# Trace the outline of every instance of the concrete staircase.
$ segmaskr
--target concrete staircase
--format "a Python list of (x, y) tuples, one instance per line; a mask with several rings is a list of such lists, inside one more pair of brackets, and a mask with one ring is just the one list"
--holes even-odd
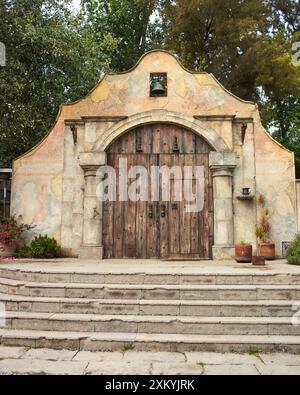
[(254, 347), (263, 351), (277, 351), (300, 352), (300, 326), (293, 325), (294, 306), (297, 302), (300, 308), (300, 273), (286, 273), (252, 270), (245, 274), (240, 271), (225, 273), (219, 272), (203, 273), (199, 270), (189, 273), (184, 270), (160, 270), (159, 274), (154, 271), (128, 270), (124, 269), (112, 272), (99, 268), (96, 272), (66, 270), (57, 272), (45, 265), (45, 270), (35, 269), (1, 267), (0, 272), (0, 302), (6, 306), (6, 326), (0, 329), (0, 344), (4, 345), (62, 349), (114, 351), (123, 349), (171, 351), (246, 351)]

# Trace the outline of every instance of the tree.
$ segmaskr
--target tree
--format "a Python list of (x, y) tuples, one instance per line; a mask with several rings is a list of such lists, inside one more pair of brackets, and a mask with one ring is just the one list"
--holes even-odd
[(97, 32), (105, 31), (113, 36), (119, 43), (112, 56), (111, 68), (116, 71), (124, 71), (129, 69), (134, 66), (141, 56), (146, 52), (152, 49), (156, 41), (160, 41), (160, 33), (157, 29), (158, 21), (152, 18), (159, 2), (155, 0), (82, 0), (83, 13), (85, 16), (87, 24), (93, 26), (93, 29)]
[[(160, 4), (166, 47), (175, 51), (186, 66), (193, 70), (202, 70), (213, 73), (223, 84), (227, 88), (238, 96), (247, 100), (258, 101), (264, 125), (283, 143), (289, 147), (293, 147), (296, 136), (294, 125), (299, 124), (295, 117), (299, 117), (299, 112), (293, 110), (299, 105), (300, 91), (300, 69), (293, 64), (291, 58), (292, 43), (300, 40), (300, 6), (298, 0), (189, 0), (161, 0)], [(300, 162), (300, 152), (296, 152), (297, 161)], [(294, 115), (293, 122), (290, 117), (292, 111)]]
[(109, 67), (111, 53), (117, 44), (111, 35), (98, 33), (97, 41), (94, 37), (95, 32), (88, 27), (83, 26), (81, 17), (74, 14), (70, 6), (70, 1), (50, 0), (0, 0), (0, 40), (6, 45), (7, 59), (6, 67), (0, 67), (0, 167), (10, 166), (13, 159), (22, 154), (39, 142), (45, 135), (55, 120), (61, 103), (73, 101), (85, 96), (100, 78), (102, 72)]
[[(300, 175), (300, 99), (295, 100), (294, 98), (291, 98), (289, 103), (282, 103), (281, 108), (278, 103), (274, 106), (273, 110), (281, 113), (277, 114), (274, 114), (274, 120), (271, 124), (276, 130), (273, 135), (278, 141), (289, 149), (295, 152), (296, 168), (296, 174), (298, 178)], [(281, 132), (282, 127), (286, 127), (287, 133), (283, 136)], [(277, 123), (281, 122), (285, 125), (283, 126)], [(282, 110), (281, 112), (280, 107)]]
[(298, 31), (300, 31), (300, 4), (299, 0), (271, 0), (270, 3), (273, 14), (274, 27), (284, 26), (287, 35), (292, 35)]
[[(7, 45), (8, 66), (0, 69), (0, 166), (9, 165), (12, 159), (37, 143), (45, 134), (55, 119), (60, 103), (76, 100), (84, 96), (97, 81), (104, 70), (123, 71), (133, 67), (143, 53), (154, 48), (162, 47), (177, 54), (184, 65), (190, 69), (211, 72), (232, 92), (244, 99), (258, 101), (264, 124), (272, 134), (288, 147), (294, 147), (299, 123), (300, 77), (300, 68), (292, 64), (291, 57), (292, 42), (300, 41), (300, 6), (298, 0), (84, 0), (79, 13), (75, 14), (70, 7), (71, 0), (0, 0), (0, 40)], [(296, 153), (298, 162), (300, 162), (300, 153)]]

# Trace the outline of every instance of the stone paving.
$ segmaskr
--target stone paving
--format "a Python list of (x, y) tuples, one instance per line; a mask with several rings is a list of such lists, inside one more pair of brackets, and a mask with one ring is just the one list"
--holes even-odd
[(281, 259), (274, 261), (269, 261), (265, 267), (253, 266), (252, 264), (238, 263), (234, 260), (220, 261), (216, 260), (206, 261), (163, 261), (155, 259), (144, 260), (142, 259), (129, 259), (119, 260), (121, 259), (98, 261), (94, 261), (75, 259), (66, 259), (44, 260), (34, 259), (17, 259), (3, 261), (0, 268), (11, 269), (41, 273), (45, 272), (50, 273), (57, 273), (95, 274), (99, 273), (104, 274), (127, 274), (140, 273), (162, 275), (163, 273), (173, 275), (178, 274), (197, 275), (212, 274), (241, 275), (252, 275), (265, 273), (266, 275), (279, 274), (300, 274), (300, 266), (294, 265), (288, 265), (286, 259)]
[(282, 375), (300, 375), (300, 355), (280, 354), (261, 354), (254, 350), (248, 354), (230, 353), (226, 354), (208, 353), (199, 353), (141, 352), (129, 351), (108, 353), (100, 352), (95, 352), (40, 349), (27, 349), (23, 347), (0, 347), (0, 375)]

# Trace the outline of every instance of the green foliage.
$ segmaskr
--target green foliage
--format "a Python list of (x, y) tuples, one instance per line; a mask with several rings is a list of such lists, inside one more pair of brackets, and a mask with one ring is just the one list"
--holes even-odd
[(17, 258), (32, 258), (32, 255), (31, 248), (27, 246), (22, 246), (18, 248), (17, 249), (16, 254), (15, 254)]
[(159, 0), (105, 0), (101, 1), (97, 0), (82, 0), (83, 12), (85, 16), (87, 24), (92, 26), (96, 33), (105, 32), (112, 35), (118, 42), (118, 45), (113, 52), (111, 66), (114, 71), (124, 71), (129, 69), (134, 66), (139, 59), (145, 52), (150, 50), (161, 43), (161, 33), (158, 28), (160, 22), (151, 17), (158, 6)]
[(110, 34), (97, 33), (88, 26), (84, 26), (82, 16), (73, 12), (70, 6), (71, 1), (51, 0), (0, 0), (0, 40), (6, 45), (7, 59), (7, 67), (0, 67), (0, 167), (10, 167), (13, 159), (30, 149), (42, 139), (54, 123), (58, 113), (60, 104), (76, 100), (87, 95), (89, 91), (97, 82), (103, 72), (109, 68), (110, 62), (110, 55), (118, 43)]
[(297, 174), (300, 178), (300, 102), (300, 69), (291, 63), (292, 43), (300, 40), (300, 8), (297, 0), (140, 0), (82, 0), (82, 8), (76, 13), (71, 7), (71, 0), (0, 0), (0, 39), (7, 47), (7, 66), (0, 69), (0, 167), (9, 167), (13, 159), (22, 154), (40, 141), (54, 123), (61, 103), (74, 101), (85, 96), (106, 70), (119, 71), (127, 70), (134, 65), (143, 53), (154, 48), (164, 48), (174, 52), (188, 69), (212, 72), (226, 88), (242, 98), (258, 102), (264, 125), (277, 140), (296, 154)]
[(259, 348), (252, 346), (248, 349), (248, 354), (251, 355), (255, 356), (261, 353), (261, 350)]
[(297, 235), (295, 239), (288, 249), (287, 255), (288, 263), (292, 265), (300, 265), (300, 235)]
[(300, 99), (296, 100), (290, 97), (290, 100), (281, 102), (274, 105), (274, 109), (275, 113), (273, 117), (274, 121), (270, 122), (271, 126), (275, 128), (276, 132), (273, 133), (273, 137), (279, 141), (283, 145), (289, 149), (295, 152), (296, 168), (296, 177), (300, 179)]
[(258, 197), (257, 202), (260, 207), (260, 213), (259, 211), (260, 217), (259, 224), (256, 229), (255, 233), (257, 238), (261, 241), (265, 243), (272, 243), (271, 236), (271, 226), (270, 221), (269, 221), (272, 215), (273, 211), (271, 208), (265, 207), (266, 203), (265, 197), (261, 194)]
[(265, 239), (267, 235), (267, 233), (264, 227), (263, 226), (259, 226), (258, 228), (257, 226), (256, 233), (257, 238), (261, 240), (261, 241)]
[(213, 73), (224, 86), (241, 98), (259, 103), (263, 124), (276, 139), (288, 148), (296, 152), (297, 176), (300, 177), (299, 116), (300, 101), (300, 68), (293, 65), (291, 59), (293, 42), (300, 41), (300, 9), (298, 0), (273, 0), (269, 1), (259, 0), (192, 0), (188, 2), (184, 0), (161, 0), (160, 5), (164, 35), (165, 46), (179, 55), (181, 61), (190, 69)]
[(44, 236), (40, 235), (34, 239), (31, 243), (30, 247), (31, 255), (34, 258), (57, 258), (61, 257), (61, 248), (58, 244), (56, 240), (54, 238), (50, 238), (47, 236)]
[(122, 353), (125, 354), (126, 352), (133, 351), (135, 347), (133, 343), (128, 343), (130, 344), (125, 344), (122, 349)]
[(244, 246), (251, 246), (251, 243), (243, 241), (240, 241), (239, 245)]

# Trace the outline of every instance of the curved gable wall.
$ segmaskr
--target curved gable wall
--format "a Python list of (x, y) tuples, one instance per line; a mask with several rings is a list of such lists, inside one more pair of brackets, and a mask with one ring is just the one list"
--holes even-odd
[[(175, 57), (164, 51), (154, 51), (145, 55), (133, 69), (124, 73), (106, 75), (92, 92), (84, 99), (75, 103), (62, 106), (55, 126), (48, 136), (39, 146), (15, 161), (13, 172), (12, 197), (12, 212), (27, 222), (36, 224), (35, 233), (46, 233), (57, 238), (67, 253), (75, 256), (82, 241), (82, 222), (84, 178), (78, 159), (82, 153), (88, 153), (102, 147), (100, 143), (109, 130), (124, 130), (118, 127), (124, 117), (133, 118), (140, 115), (162, 112), (161, 122), (164, 114), (180, 113), (183, 118), (192, 120), (199, 130), (213, 130), (223, 142), (224, 148), (236, 152), (239, 162), (234, 179), (235, 241), (246, 240), (256, 243), (254, 232), (256, 223), (259, 219), (259, 211), (255, 204), (250, 207), (240, 203), (236, 198), (242, 186), (250, 185), (253, 190), (265, 195), (267, 204), (274, 206), (274, 215), (271, 220), (278, 253), (281, 249), (281, 242), (292, 240), (296, 227), (296, 205), (294, 163), (293, 155), (271, 139), (261, 125), (257, 106), (237, 98), (220, 85), (212, 75), (205, 73), (192, 73), (183, 68)], [(168, 72), (168, 98), (149, 98), (149, 75), (153, 72)], [(70, 127), (65, 125), (66, 119), (77, 123), (78, 139), (77, 146), (74, 143)], [(242, 124), (249, 121), (245, 143), (241, 144), (240, 134)], [(103, 117), (100, 121), (92, 117)], [(88, 117), (83, 124), (82, 117)], [(250, 215), (252, 222), (247, 221)]]

